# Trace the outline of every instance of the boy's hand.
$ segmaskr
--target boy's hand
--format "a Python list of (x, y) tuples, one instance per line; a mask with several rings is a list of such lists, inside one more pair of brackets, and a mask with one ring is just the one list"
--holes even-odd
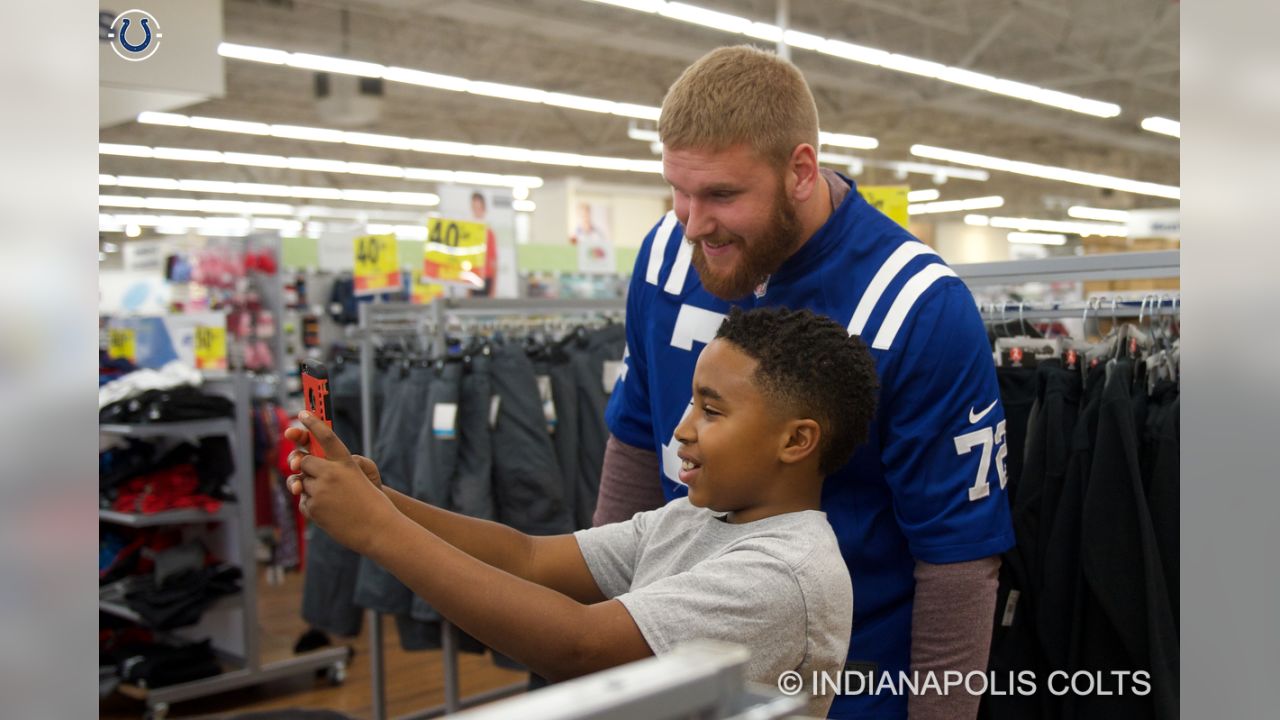
[(304, 411), (297, 416), (328, 456), (322, 459), (303, 451), (295, 451), (290, 457), (290, 467), (299, 474), (289, 477), (290, 490), (300, 487), (302, 512), (337, 541), (355, 551), (365, 555), (371, 548), (377, 533), (399, 512), (388, 497), (372, 484), (377, 481), (377, 470), (371, 461), (363, 458), (373, 470), (372, 478), (345, 446), (323, 422)]
[[(308, 454), (308, 447), (310, 443), (311, 435), (305, 428), (289, 427), (284, 432), (285, 437), (294, 443), (299, 448), (290, 453), (289, 459), (290, 467), (293, 467), (295, 457), (299, 458)], [(376, 487), (381, 488), (382, 482), (377, 465), (370, 459), (362, 455), (352, 454), (351, 457), (364, 472), (368, 480)], [(296, 496), (302, 493), (302, 484), (294, 480), (300, 476), (290, 476), (288, 486), (289, 490)]]

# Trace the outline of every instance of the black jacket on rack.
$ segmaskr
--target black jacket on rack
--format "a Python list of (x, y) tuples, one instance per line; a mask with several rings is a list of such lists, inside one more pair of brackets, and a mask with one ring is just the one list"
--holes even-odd
[(1147, 670), (1151, 675), (1151, 694), (1145, 697), (1131, 692), (1114, 696), (1084, 695), (1078, 701), (1083, 718), (1176, 718), (1178, 714), (1178, 641), (1160, 556), (1142, 482), (1136, 412), (1143, 410), (1133, 402), (1133, 368), (1128, 360), (1118, 360), (1109, 370), (1099, 411), (1098, 429), (1089, 485), (1084, 498), (1081, 539), (1081, 564), (1085, 581), (1086, 601), (1081, 622), (1080, 668), (1107, 672)]

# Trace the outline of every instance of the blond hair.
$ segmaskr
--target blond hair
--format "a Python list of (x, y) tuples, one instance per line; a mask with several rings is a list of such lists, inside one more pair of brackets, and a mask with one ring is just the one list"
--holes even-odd
[(663, 102), (658, 124), (661, 141), (670, 149), (703, 149), (716, 151), (747, 142), (769, 163), (782, 168), (799, 144), (818, 146), (818, 120), (815, 102), (804, 77), (792, 63), (772, 53), (746, 45), (714, 49), (688, 67), (670, 88)]

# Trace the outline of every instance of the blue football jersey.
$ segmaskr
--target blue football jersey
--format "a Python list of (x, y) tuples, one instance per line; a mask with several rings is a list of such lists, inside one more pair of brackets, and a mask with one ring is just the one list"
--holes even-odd
[[(861, 671), (891, 672), (908, 671), (915, 559), (944, 564), (998, 555), (1015, 544), (1005, 488), (1005, 424), (989, 342), (972, 294), (935, 252), (865, 201), (854, 186), (824, 225), (751, 296), (730, 304), (706, 292), (691, 264), (692, 250), (674, 213), (668, 213), (644, 239), (630, 283), (626, 320), (627, 352), (605, 416), (612, 434), (626, 444), (655, 451), (661, 460), (663, 490), (668, 500), (688, 494), (678, 479), (679, 462), (674, 430), (690, 407), (692, 377), (698, 354), (712, 339), (731, 305), (806, 308), (834, 319), (865, 340), (875, 360), (880, 382), (879, 404), (869, 440), (841, 470), (826, 479), (822, 502), (852, 576), (854, 612), (849, 658)], [(886, 695), (836, 697), (830, 717), (906, 717), (906, 698)]]

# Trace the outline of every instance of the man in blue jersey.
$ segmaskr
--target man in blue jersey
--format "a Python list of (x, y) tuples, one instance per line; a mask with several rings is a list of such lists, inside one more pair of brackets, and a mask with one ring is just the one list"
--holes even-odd
[(961, 689), (907, 696), (875, 690), (884, 674), (927, 673), (986, 671), (1000, 554), (1014, 544), (1005, 486), (1005, 423), (986, 334), (970, 292), (935, 253), (866, 202), (848, 178), (817, 166), (818, 124), (815, 101), (797, 68), (770, 53), (743, 46), (717, 49), (690, 66), (669, 90), (659, 120), (665, 179), (672, 188), (674, 208), (646, 235), (633, 273), (627, 303), (627, 354), (606, 413), (610, 429), (595, 524), (616, 522), (685, 494), (674, 431), (690, 408), (690, 379), (699, 356), (730, 308), (775, 305), (809, 309), (835, 319), (870, 345), (881, 382), (880, 404), (869, 442), (824, 483), (822, 502), (853, 580), (854, 611), (847, 670), (867, 674), (872, 692), (835, 698), (831, 718), (974, 718), (979, 699)]

